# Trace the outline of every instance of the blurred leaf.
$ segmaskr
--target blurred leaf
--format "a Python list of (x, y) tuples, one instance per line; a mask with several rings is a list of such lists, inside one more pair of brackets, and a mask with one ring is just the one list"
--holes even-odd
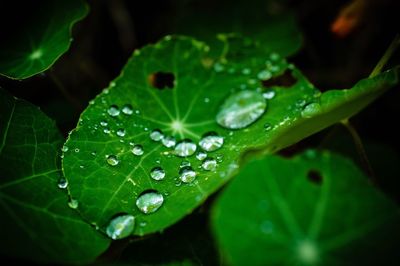
[[(356, 113), (386, 90), (398, 82), (397, 69), (388, 71), (374, 78), (362, 80), (350, 90), (320, 92), (292, 65), (275, 53), (268, 53), (248, 39), (233, 36), (219, 35), (223, 45), (222, 53), (217, 58), (211, 57), (208, 45), (187, 37), (167, 37), (155, 45), (150, 45), (135, 53), (123, 70), (120, 76), (91, 103), (81, 116), (78, 126), (70, 135), (65, 147), (70, 148), (64, 153), (63, 166), (64, 173), (70, 183), (70, 194), (80, 202), (79, 211), (86, 219), (104, 230), (116, 214), (127, 213), (136, 217), (136, 226), (132, 234), (142, 235), (162, 230), (188, 214), (231, 178), (238, 169), (241, 155), (250, 149), (258, 149), (266, 153), (271, 153), (288, 146), (320, 130)], [(179, 145), (168, 147), (150, 138), (150, 134), (157, 129), (162, 131), (163, 142), (170, 136), (179, 142), (188, 138), (197, 149), (196, 156), (201, 149), (199, 144), (205, 135), (213, 131), (225, 141), (221, 149), (207, 152), (210, 161), (200, 161), (194, 154), (185, 158), (176, 156)], [(191, 182), (183, 182), (182, 167), (189, 165), (198, 176)], [(138, 208), (143, 208), (143, 193), (152, 198), (154, 204), (149, 207), (156, 211), (146, 214)], [(160, 167), (166, 176), (158, 181), (150, 178), (151, 170)], [(235, 102), (232, 97), (237, 100), (233, 112), (223, 112), (229, 109), (226, 105)], [(213, 170), (212, 163), (217, 164)], [(241, 129), (233, 129), (239, 125)]]
[(397, 244), (400, 238), (399, 223), (400, 219), (398, 207), (381, 193), (371, 186), (364, 174), (350, 161), (340, 156), (327, 152), (318, 153), (310, 150), (289, 160), (275, 156), (270, 156), (248, 163), (218, 199), (214, 207), (212, 220), (217, 240), (233, 265), (396, 265), (398, 261)]
[[(51, 67), (58, 58), (68, 50), (72, 41), (71, 34), (72, 28), (74, 24), (85, 17), (88, 12), (88, 7), (84, 0), (64, 0), (60, 1), (41, 0), (30, 3), (26, 1), (15, 1), (6, 6), (2, 6), (1, 11), (1, 19), (0, 23), (2, 39), (0, 43), (0, 74), (13, 79), (22, 79), (27, 78), (42, 72)], [(9, 26), (14, 23), (13, 27)]]
[(87, 263), (92, 261), (107, 248), (109, 241), (84, 222), (76, 212), (68, 207), (68, 195), (57, 186), (61, 176), (58, 156), (63, 140), (54, 123), (36, 107), (25, 101), (14, 98), (0, 88), (0, 177), (0, 209), (2, 216), (0, 223), (2, 229), (0, 234), (1, 240), (1, 253), (20, 258), (42, 262), (75, 263)]

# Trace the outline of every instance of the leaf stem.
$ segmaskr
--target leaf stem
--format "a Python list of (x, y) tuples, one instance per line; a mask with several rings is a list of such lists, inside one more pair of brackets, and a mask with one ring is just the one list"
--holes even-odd
[(369, 76), (369, 78), (370, 78), (374, 77), (380, 73), (381, 73), (382, 69), (386, 64), (400, 44), (400, 35), (398, 34), (397, 34), (387, 49), (384, 54), (378, 62), (377, 64)]

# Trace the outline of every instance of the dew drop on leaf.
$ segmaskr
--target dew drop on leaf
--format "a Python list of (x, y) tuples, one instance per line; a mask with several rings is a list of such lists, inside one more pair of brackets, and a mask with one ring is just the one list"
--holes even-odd
[(272, 128), (272, 124), (268, 123), (265, 123), (264, 126), (264, 130), (267, 131), (271, 130)]
[(117, 130), (116, 134), (121, 137), (124, 137), (126, 133), (127, 132), (123, 129), (121, 128)]
[(100, 123), (100, 125), (104, 127), (108, 125), (108, 122), (106, 120), (102, 120)]
[(108, 155), (106, 159), (107, 163), (111, 166), (115, 166), (119, 164), (119, 159), (114, 155)]
[(149, 191), (142, 194), (138, 197), (136, 201), (136, 205), (140, 211), (144, 213), (144, 214), (148, 214), (156, 212), (162, 205), (164, 201), (164, 199), (163, 195), (156, 191)]
[(176, 144), (176, 139), (174, 137), (170, 136), (167, 136), (162, 139), (162, 143), (165, 147), (170, 148), (174, 147)]
[(257, 78), (261, 80), (267, 80), (271, 78), (272, 76), (271, 72), (270, 72), (266, 70), (264, 70), (260, 71), (257, 75)]
[(274, 98), (276, 94), (277, 93), (273, 90), (269, 90), (267, 91), (262, 94), (264, 98), (269, 100)]
[(78, 200), (71, 198), (68, 203), (68, 206), (72, 209), (77, 209), (79, 204)]
[(66, 178), (62, 177), (58, 180), (58, 184), (57, 184), (60, 189), (64, 189), (68, 187), (68, 182)]
[(105, 134), (109, 134), (110, 133), (110, 129), (107, 127), (103, 129), (103, 131)]
[(194, 154), (197, 148), (197, 145), (191, 141), (189, 140), (184, 140), (180, 142), (175, 146), (174, 154), (180, 157), (185, 157), (190, 156)]
[(165, 171), (160, 167), (154, 167), (150, 172), (150, 177), (153, 179), (158, 181), (164, 179), (165, 177)]
[(321, 109), (321, 108), (320, 104), (316, 103), (311, 103), (307, 105), (306, 105), (301, 112), (302, 117), (307, 118), (309, 118), (319, 113)]
[(108, 109), (107, 112), (110, 116), (115, 117), (117, 117), (120, 113), (120, 112), (119, 108), (115, 105), (111, 105)]
[(113, 218), (108, 225), (106, 229), (106, 233), (112, 240), (121, 239), (127, 237), (131, 235), (134, 229), (135, 223), (135, 219), (133, 215), (125, 214), (124, 214)]
[(63, 146), (61, 150), (63, 152), (67, 152), (69, 150), (68, 146)]
[(208, 158), (204, 160), (202, 164), (202, 168), (207, 171), (215, 170), (215, 169), (217, 165), (217, 161), (215, 159), (211, 158)]
[(133, 109), (131, 105), (129, 104), (127, 104), (123, 106), (122, 109), (122, 113), (126, 115), (130, 115), (133, 114)]
[(137, 145), (134, 145), (132, 149), (132, 153), (137, 156), (139, 156), (143, 155), (144, 152), (143, 147), (143, 146), (139, 144), (135, 144)]
[(180, 169), (179, 174), (179, 178), (182, 182), (186, 183), (190, 183), (194, 181), (196, 177), (197, 174), (196, 173), (193, 169), (192, 167), (188, 166)]
[(150, 138), (154, 141), (159, 141), (163, 139), (164, 137), (164, 136), (161, 130), (157, 129), (153, 130), (150, 134)]
[(236, 93), (228, 97), (222, 105), (216, 117), (217, 123), (223, 127), (230, 129), (239, 129), (244, 128), (255, 122), (266, 111), (267, 103), (261, 93), (255, 91), (245, 90)]
[(196, 158), (201, 161), (205, 159), (207, 157), (207, 153), (206, 153), (202, 151), (201, 151), (196, 154)]
[(180, 165), (180, 168), (187, 167), (187, 166), (191, 166), (191, 163), (188, 161), (182, 161)]
[(223, 146), (224, 141), (223, 137), (222, 137), (218, 135), (214, 132), (211, 132), (204, 135), (204, 136), (199, 142), (200, 147), (204, 150), (209, 152), (217, 150)]

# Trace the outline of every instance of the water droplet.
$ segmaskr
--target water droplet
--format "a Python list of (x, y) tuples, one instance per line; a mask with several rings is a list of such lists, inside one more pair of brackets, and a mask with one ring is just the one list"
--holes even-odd
[(164, 201), (163, 195), (158, 192), (154, 191), (147, 191), (149, 192), (145, 192), (138, 197), (136, 201), (136, 205), (139, 209), (141, 211), (145, 214), (148, 214), (153, 213), (159, 209), (163, 203)]
[(244, 128), (255, 122), (265, 111), (267, 106), (267, 103), (261, 94), (255, 91), (245, 90), (236, 93), (228, 97), (223, 104), (220, 109), (216, 117), (217, 123), (222, 126), (229, 129), (237, 129)]
[(206, 153), (202, 151), (201, 151), (197, 153), (196, 156), (197, 159), (202, 161), (203, 160), (207, 157), (207, 153)]
[(108, 125), (108, 122), (104, 120), (102, 120), (101, 122), (100, 120), (100, 125), (104, 127)]
[(179, 178), (182, 182), (186, 183), (190, 183), (194, 181), (196, 177), (197, 174), (196, 173), (193, 169), (193, 168), (189, 166), (187, 167), (181, 168), (179, 172)]
[(164, 137), (164, 136), (161, 130), (157, 129), (153, 130), (150, 134), (150, 138), (154, 141), (159, 141), (163, 139)]
[(103, 131), (105, 134), (109, 134), (110, 133), (110, 129), (107, 127), (103, 129)]
[(132, 149), (132, 153), (137, 156), (139, 156), (143, 155), (144, 151), (142, 145), (138, 144), (136, 144)]
[(269, 100), (274, 98), (276, 94), (277, 93), (273, 90), (269, 90), (267, 91), (262, 94), (264, 98)]
[(251, 72), (252, 71), (248, 68), (244, 68), (242, 71), (242, 74), (247, 75), (249, 75)]
[(272, 128), (272, 124), (268, 123), (265, 123), (264, 126), (264, 130), (267, 131), (271, 130)]
[(175, 155), (176, 155), (180, 157), (185, 157), (190, 156), (194, 154), (197, 148), (197, 145), (191, 141), (189, 140), (183, 140), (176, 145), (174, 151)]
[(119, 164), (119, 158), (118, 160), (117, 156), (113, 155), (108, 155), (106, 159), (107, 163), (111, 166), (115, 166)]
[(127, 104), (123, 106), (122, 109), (122, 113), (124, 113), (126, 115), (131, 115), (133, 113), (133, 109), (131, 105), (129, 104)]
[(78, 200), (71, 198), (68, 203), (68, 206), (73, 209), (77, 209), (79, 204)]
[(120, 113), (120, 111), (116, 105), (111, 105), (107, 111), (110, 116), (115, 117), (119, 115)]
[(217, 161), (214, 159), (212, 158), (208, 158), (203, 161), (202, 166), (203, 169), (208, 171), (215, 170), (215, 169), (217, 165)]
[(67, 152), (69, 150), (68, 146), (63, 146), (61, 150), (63, 152)]
[(210, 132), (210, 133), (205, 134), (201, 140), (199, 142), (200, 147), (204, 150), (209, 152), (214, 151), (222, 147), (224, 142), (224, 138), (218, 135), (214, 132)]
[(64, 189), (68, 187), (68, 183), (67, 179), (66, 179), (63, 177), (62, 177), (58, 180), (58, 184), (57, 184), (60, 189)]
[(296, 106), (299, 107), (304, 107), (306, 104), (306, 100), (304, 99), (300, 99), (296, 101)]
[(307, 105), (306, 105), (301, 112), (302, 117), (307, 118), (309, 118), (319, 113), (321, 109), (321, 108), (320, 104), (316, 103), (311, 103)]
[(220, 72), (224, 71), (225, 67), (220, 63), (219, 62), (215, 63), (213, 67), (215, 72)]
[(191, 166), (191, 163), (190, 162), (185, 160), (186, 161), (182, 161), (180, 165), (180, 168)]
[(75, 153), (79, 153), (80, 151), (80, 149), (79, 148), (75, 148), (75, 151), (74, 149)]
[(124, 137), (126, 133), (124, 129), (121, 128), (117, 130), (116, 134), (121, 137)]
[(155, 167), (151, 170), (150, 174), (151, 178), (158, 181), (164, 179), (165, 175), (165, 171), (160, 167)]
[(96, 152), (94, 151), (90, 153), (92, 154), (90, 155), (96, 156)]
[(176, 141), (174, 137), (170, 136), (167, 136), (162, 139), (162, 143), (165, 147), (170, 148), (174, 147), (176, 145)]
[(138, 115), (140, 114), (140, 110), (136, 109), (138, 110), (135, 110), (135, 114)]
[(205, 99), (204, 97), (204, 102), (207, 103), (211, 102), (210, 101), (210, 100), (207, 96)]
[(270, 72), (266, 70), (264, 70), (260, 71), (257, 75), (257, 78), (260, 80), (267, 80), (271, 78), (272, 76), (271, 72)]
[(134, 216), (128, 214), (124, 214), (116, 217), (112, 219), (106, 229), (106, 234), (112, 239), (116, 240), (117, 239), (121, 239), (130, 236), (134, 229), (135, 224), (135, 220)]

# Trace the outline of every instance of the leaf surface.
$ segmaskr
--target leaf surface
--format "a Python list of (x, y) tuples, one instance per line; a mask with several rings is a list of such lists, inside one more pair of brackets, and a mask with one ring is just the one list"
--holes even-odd
[(1, 239), (1, 252), (7, 255), (42, 262), (75, 263), (87, 263), (92, 261), (108, 247), (109, 240), (97, 232), (85, 222), (81, 218), (75, 211), (68, 207), (68, 197), (66, 191), (59, 188), (58, 183), (61, 176), (59, 153), (63, 140), (54, 122), (52, 121), (36, 107), (25, 101), (14, 98), (1, 89), (0, 95), (0, 209), (2, 216), (0, 223), (2, 229), (0, 233)]

